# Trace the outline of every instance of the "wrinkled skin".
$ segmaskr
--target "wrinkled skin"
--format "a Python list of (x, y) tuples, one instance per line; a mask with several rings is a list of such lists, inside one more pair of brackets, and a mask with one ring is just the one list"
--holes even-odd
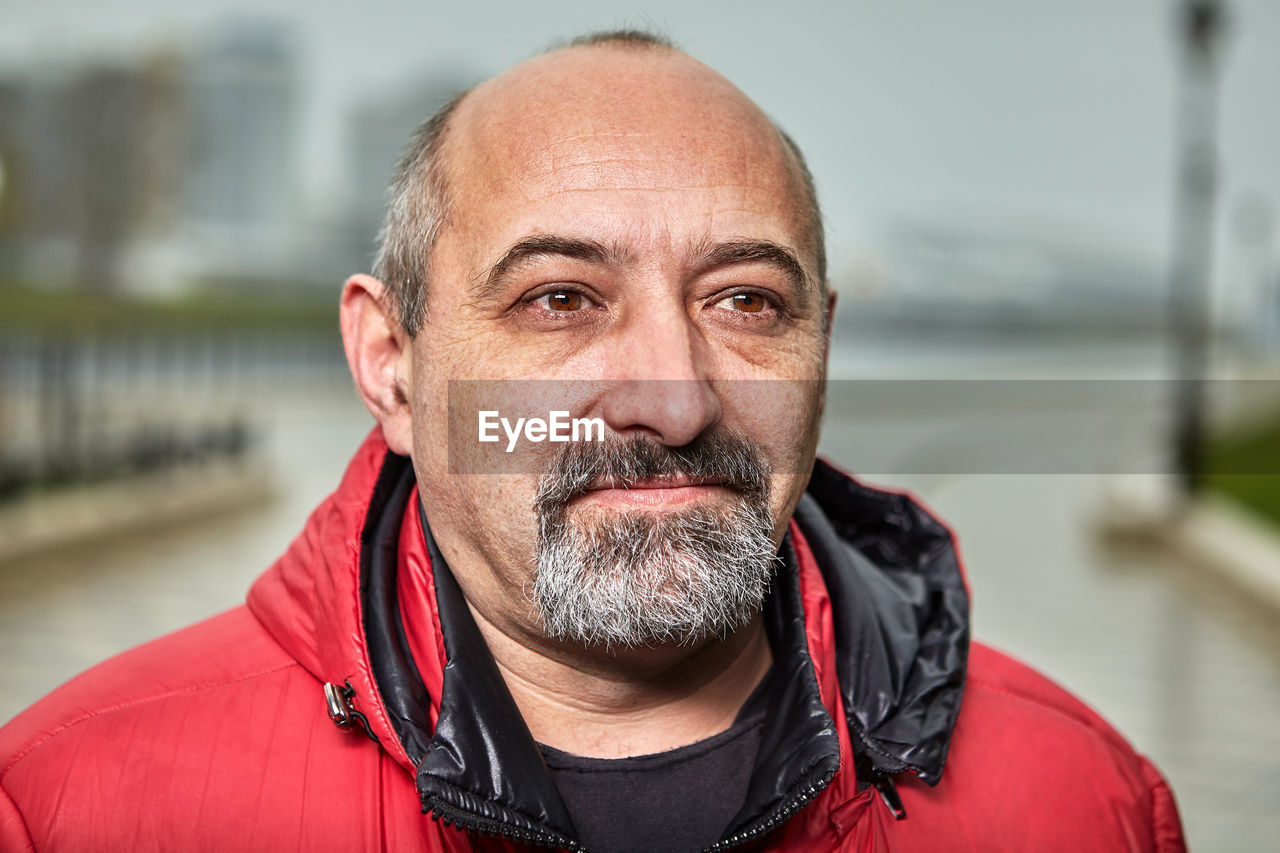
[[(536, 526), (532, 505), (538, 479), (530, 473), (451, 475), (447, 448), (449, 379), (558, 379), (574, 416), (601, 417), (612, 434), (680, 446), (707, 430), (732, 429), (758, 444), (771, 469), (772, 536), (779, 543), (813, 465), (826, 354), (825, 301), (796, 165), (766, 117), (726, 80), (688, 56), (659, 49), (591, 47), (564, 50), (531, 60), (480, 86), (458, 107), (444, 144), (452, 205), (433, 252), (425, 326), (413, 340), (398, 335), (372, 372), (394, 390), (370, 393), (356, 377), (393, 450), (412, 455), (430, 525), (535, 733), (551, 744), (521, 688), (576, 680), (559, 698), (579, 709), (602, 704), (654, 708), (687, 699), (695, 719), (687, 736), (640, 737), (630, 748), (660, 749), (704, 736), (726, 723), (771, 659), (758, 619), (732, 636), (690, 648), (614, 650), (569, 647), (546, 640), (529, 597)], [(667, 512), (692, 503), (723, 505), (737, 498), (728, 488), (695, 482), (678, 488), (602, 489), (578, 499), (570, 512)], [(556, 249), (524, 254), (516, 263), (497, 264), (512, 248), (533, 237)], [(708, 690), (725, 693), (721, 701), (691, 701)], [(377, 296), (378, 282), (352, 280)]]

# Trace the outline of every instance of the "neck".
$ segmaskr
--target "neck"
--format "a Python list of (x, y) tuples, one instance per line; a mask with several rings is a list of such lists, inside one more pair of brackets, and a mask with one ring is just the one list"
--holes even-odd
[(727, 638), (708, 640), (703, 645), (606, 651), (565, 645), (540, 644), (507, 632), (470, 608), (527, 726), (537, 741), (563, 751), (587, 757), (614, 758), (662, 752), (702, 740), (730, 728), (741, 707), (773, 663), (762, 614)]

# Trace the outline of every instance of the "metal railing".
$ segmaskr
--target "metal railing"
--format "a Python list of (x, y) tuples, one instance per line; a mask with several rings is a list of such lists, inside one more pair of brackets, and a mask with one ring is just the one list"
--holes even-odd
[(250, 331), (118, 336), (51, 337), (19, 334), (0, 341), (0, 500), (33, 488), (91, 481), (220, 457), (236, 457), (248, 452), (254, 441), (254, 400), (277, 389), (335, 382), (347, 376), (340, 347), (335, 337)]

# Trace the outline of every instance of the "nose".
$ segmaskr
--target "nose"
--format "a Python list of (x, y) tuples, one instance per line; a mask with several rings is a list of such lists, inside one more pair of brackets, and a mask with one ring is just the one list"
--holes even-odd
[(646, 434), (668, 447), (686, 445), (722, 417), (721, 403), (710, 382), (710, 354), (705, 351), (705, 343), (682, 308), (674, 306), (666, 312), (647, 312), (644, 317), (632, 318), (615, 331), (607, 387), (602, 402), (602, 416), (612, 431), (622, 435)]

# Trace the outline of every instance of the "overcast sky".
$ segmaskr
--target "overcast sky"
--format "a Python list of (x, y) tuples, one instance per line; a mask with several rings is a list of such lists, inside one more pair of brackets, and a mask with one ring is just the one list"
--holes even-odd
[[(838, 263), (876, 244), (896, 222), (926, 219), (983, 228), (1062, 233), (1161, 265), (1169, 241), (1175, 88), (1172, 3), (1167, 0), (997, 0), (810, 3), (737, 2), (420, 3), (229, 0), (116, 0), (112, 2), (0, 0), (0, 64), (10, 67), (49, 57), (135, 51), (164, 39), (188, 39), (230, 17), (278, 20), (294, 28), (305, 82), (303, 174), (308, 197), (321, 204), (343, 185), (342, 133), (349, 105), (446, 68), (486, 76), (560, 38), (593, 29), (632, 24), (655, 26), (734, 81), (793, 133), (810, 158), (828, 218), (833, 256)], [(1224, 212), (1251, 195), (1280, 206), (1280, 3), (1270, 0), (1235, 0), (1223, 86)]]

